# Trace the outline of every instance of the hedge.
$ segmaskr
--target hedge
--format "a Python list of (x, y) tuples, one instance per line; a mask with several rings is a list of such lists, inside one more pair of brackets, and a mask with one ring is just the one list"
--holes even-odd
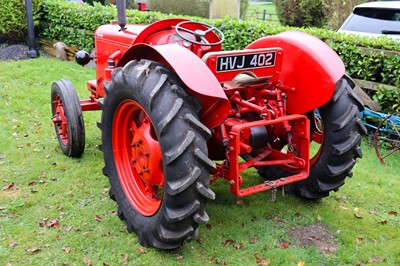
[[(0, 40), (8, 40), (17, 41), (24, 40), (27, 33), (27, 26), (26, 11), (25, 6), (22, 1), (18, 0), (0, 0)], [(41, 12), (41, 8), (43, 4), (43, 0), (32, 0), (32, 10), (34, 23), (37, 27), (40, 21)]]
[[(364, 54), (359, 47), (365, 47), (395, 51), (400, 51), (400, 43), (385, 37), (371, 39), (352, 35), (346, 35), (328, 30), (316, 28), (298, 28), (277, 26), (264, 22), (236, 20), (229, 18), (218, 20), (211, 20), (195, 17), (185, 17), (187, 18), (208, 23), (220, 28), (225, 34), (226, 38), (223, 46), (223, 50), (235, 50), (242, 49), (250, 43), (258, 38), (290, 30), (297, 30), (309, 33), (323, 40), (337, 52), (345, 64), (348, 74), (354, 78), (363, 79), (400, 87), (400, 54), (386, 56), (383, 52)], [(43, 7), (44, 15), (40, 26), (41, 37), (49, 40), (62, 41), (69, 45), (89, 50), (93, 50), (93, 33), (96, 28), (101, 25), (117, 19), (116, 6), (104, 6), (95, 3), (94, 6), (77, 4), (58, 0), (45, 0)], [(141, 12), (134, 10), (127, 10), (128, 23), (141, 24), (147, 24), (170, 17), (175, 15), (168, 15), (157, 12)]]

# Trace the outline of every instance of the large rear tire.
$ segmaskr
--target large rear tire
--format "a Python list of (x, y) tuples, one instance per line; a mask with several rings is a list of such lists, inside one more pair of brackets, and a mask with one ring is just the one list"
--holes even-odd
[[(328, 196), (330, 191), (336, 191), (339, 187), (343, 185), (347, 176), (352, 176), (352, 169), (356, 163), (356, 159), (362, 157), (362, 152), (360, 147), (362, 135), (366, 135), (366, 129), (360, 118), (360, 113), (363, 109), (363, 105), (361, 101), (353, 91), (352, 81), (348, 77), (344, 77), (337, 82), (334, 94), (330, 101), (326, 104), (318, 109), (319, 116), (316, 116), (314, 111), (308, 114), (311, 121), (310, 133), (312, 141), (318, 146), (314, 154), (310, 159), (310, 174), (307, 179), (285, 186), (288, 192), (307, 199), (319, 199)], [(297, 170), (286, 167), (274, 167), (260, 167), (258, 170), (260, 175), (266, 179), (275, 179), (290, 175)]]
[(54, 124), (57, 136), (61, 149), (65, 155), (72, 157), (80, 157), (84, 151), (85, 147), (85, 129), (81, 106), (76, 90), (69, 80), (60, 79), (52, 84), (51, 91), (52, 114), (53, 116), (52, 120)]
[(112, 74), (112, 82), (105, 85), (106, 93), (104, 101), (101, 105), (102, 115), (100, 127), (102, 131), (102, 149), (104, 153), (105, 166), (102, 172), (108, 177), (111, 186), (110, 197), (118, 202), (118, 216), (126, 220), (128, 231), (137, 233), (141, 245), (163, 249), (178, 249), (184, 241), (195, 237), (199, 223), (206, 223), (208, 219), (205, 209), (207, 199), (214, 199), (215, 195), (209, 188), (209, 171), (216, 166), (207, 156), (206, 142), (212, 133), (197, 119), (196, 108), (198, 104), (183, 90), (184, 86), (173, 72), (163, 65), (147, 60), (129, 62), (125, 67), (116, 69)]

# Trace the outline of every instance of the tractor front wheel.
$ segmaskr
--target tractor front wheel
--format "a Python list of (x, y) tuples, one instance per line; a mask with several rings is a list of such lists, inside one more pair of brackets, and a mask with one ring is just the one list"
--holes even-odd
[(53, 115), (52, 119), (61, 149), (65, 155), (72, 157), (80, 157), (84, 151), (85, 145), (85, 130), (83, 117), (79, 99), (75, 89), (71, 82), (67, 80), (60, 79), (52, 84), (51, 91), (52, 115)]
[(197, 102), (188, 95), (175, 73), (159, 63), (147, 60), (129, 62), (125, 67), (114, 70), (112, 74), (112, 81), (105, 85), (106, 94), (103, 105), (101, 103), (102, 115), (100, 127), (102, 131), (102, 148), (105, 164), (103, 172), (108, 177), (111, 187), (109, 196), (117, 202), (119, 218), (126, 220), (128, 231), (137, 233), (141, 245), (164, 249), (174, 249), (180, 247), (184, 240), (191, 239), (196, 236), (199, 223), (204, 223), (209, 220), (205, 210), (206, 201), (215, 197), (213, 192), (209, 188), (209, 171), (215, 166), (213, 161), (208, 159), (206, 142), (212, 133), (198, 119), (196, 111)]

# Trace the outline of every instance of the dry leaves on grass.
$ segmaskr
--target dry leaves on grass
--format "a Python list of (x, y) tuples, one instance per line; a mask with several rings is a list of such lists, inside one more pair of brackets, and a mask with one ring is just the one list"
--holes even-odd
[(46, 218), (45, 219), (41, 219), (43, 220), (39, 222), (39, 226), (42, 227), (50, 227), (59, 228), (59, 222), (57, 218), (54, 219), (48, 222)]
[(12, 181), (10, 184), (2, 187), (2, 190), (10, 190), (14, 188), (15, 186), (15, 185)]
[(88, 266), (92, 266), (92, 262), (89, 258), (85, 257), (83, 259), (84, 263)]

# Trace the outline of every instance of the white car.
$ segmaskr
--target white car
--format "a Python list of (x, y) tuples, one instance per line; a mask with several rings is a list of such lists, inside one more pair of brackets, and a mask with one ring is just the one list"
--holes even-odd
[(376, 37), (384, 35), (394, 39), (400, 39), (400, 1), (382, 1), (378, 2), (371, 2), (359, 5), (354, 8), (352, 13), (340, 27), (339, 32), (349, 33), (358, 35)]

